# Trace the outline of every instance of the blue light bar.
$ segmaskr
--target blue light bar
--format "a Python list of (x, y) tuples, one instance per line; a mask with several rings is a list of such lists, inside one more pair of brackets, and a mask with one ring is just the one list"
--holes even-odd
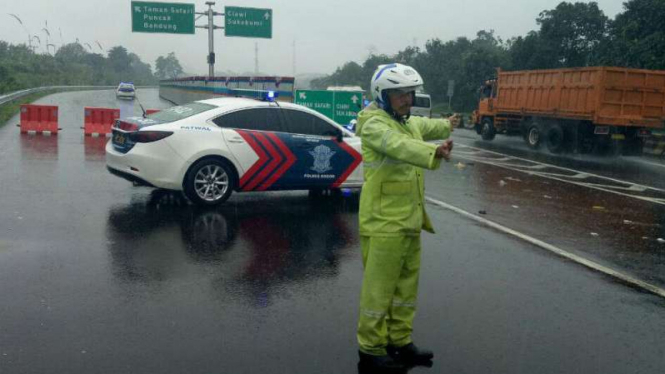
[(277, 98), (278, 94), (277, 92), (273, 91), (267, 91), (262, 95), (264, 101), (268, 101), (273, 102)]

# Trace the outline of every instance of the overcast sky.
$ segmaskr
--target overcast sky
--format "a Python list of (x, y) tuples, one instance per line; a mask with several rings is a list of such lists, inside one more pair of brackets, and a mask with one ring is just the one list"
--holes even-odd
[[(295, 73), (331, 73), (337, 67), (350, 60), (362, 63), (372, 49), (376, 53), (392, 54), (410, 45), (424, 46), (427, 40), (437, 38), (446, 41), (461, 36), (473, 38), (479, 29), (493, 29), (497, 35), (504, 39), (525, 34), (537, 28), (535, 20), (540, 11), (556, 8), (560, 0), (422, 0), (418, 1), (368, 0), (230, 0), (215, 2), (214, 11), (224, 12), (224, 5), (273, 9), (273, 39), (254, 39), (223, 36), (223, 30), (215, 30), (216, 71), (232, 70), (238, 73), (254, 71), (255, 43), (258, 43), (260, 71), (273, 75), (293, 75), (294, 40), (295, 42)], [(208, 51), (207, 29), (196, 29), (195, 35), (131, 33), (131, 0), (0, 0), (0, 39), (12, 43), (27, 42), (29, 32), (38, 35), (44, 46), (47, 35), (42, 29), (47, 25), (51, 35), (49, 42), (59, 46), (79, 39), (82, 44), (88, 43), (95, 53), (102, 53), (96, 41), (106, 50), (120, 44), (154, 67), (155, 58), (174, 52), (186, 71), (197, 74), (207, 74), (206, 55)], [(599, 6), (610, 19), (623, 10), (623, 0), (599, 0)], [(197, 12), (207, 9), (204, 1), (171, 0), (167, 2), (194, 4)], [(24, 28), (8, 13), (16, 14), (23, 22)], [(223, 16), (218, 16), (215, 25), (223, 25)], [(203, 17), (196, 24), (205, 23)]]

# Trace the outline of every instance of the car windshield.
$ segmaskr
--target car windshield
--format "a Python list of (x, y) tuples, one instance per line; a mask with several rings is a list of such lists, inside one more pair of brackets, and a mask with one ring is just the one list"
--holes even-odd
[(430, 108), (430, 99), (427, 97), (420, 96), (416, 96), (413, 106), (418, 107)]
[(165, 122), (172, 122), (184, 119), (203, 112), (217, 108), (217, 106), (198, 102), (193, 102), (187, 104), (169, 108), (149, 115), (149, 118)]

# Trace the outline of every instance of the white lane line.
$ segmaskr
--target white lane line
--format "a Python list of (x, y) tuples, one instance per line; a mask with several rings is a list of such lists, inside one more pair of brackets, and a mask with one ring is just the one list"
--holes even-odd
[[(657, 198), (633, 195), (620, 192), (616, 190), (617, 186), (603, 185), (579, 182), (572, 180), (571, 176), (558, 174), (554, 173), (538, 172), (527, 170), (521, 166), (515, 166), (503, 163), (495, 163), (481, 160), (477, 158), (460, 156), (458, 154), (458, 158), (487, 164), (493, 166), (524, 173), (529, 175), (542, 177), (587, 188), (594, 189), (640, 200), (658, 204), (665, 205), (662, 198)], [(653, 191), (664, 193), (665, 191), (661, 189), (638, 184), (631, 183), (588, 173), (584, 175), (607, 180), (628, 185), (630, 186), (626, 190), (633, 191), (641, 190), (642, 192)], [(576, 179), (584, 179), (577, 176), (572, 176)], [(548, 166), (552, 168), (559, 168), (556, 166)], [(565, 170), (565, 168), (560, 168)]]
[(629, 159), (632, 161), (638, 163), (642, 163), (665, 168), (665, 164), (663, 163), (659, 163), (645, 160), (641, 159), (635, 160), (637, 159)]
[(557, 255), (567, 259), (591, 269), (610, 276), (629, 284), (659, 296), (665, 298), (665, 290), (654, 285), (645, 282), (582, 257), (566, 251), (557, 247), (499, 224), (476, 215), (459, 208), (427, 196), (426, 195), (425, 200), (430, 203), (443, 208), (450, 210), (468, 218), (493, 228), (504, 233), (511, 235), (544, 249)]
[[(507, 157), (518, 160), (533, 164), (542, 165), (555, 169), (564, 170), (577, 174), (581, 173), (586, 175), (619, 183), (623, 184), (634, 185), (647, 188), (647, 189), (665, 192), (665, 190), (654, 187), (639, 184), (608, 177), (603, 176), (596, 174), (585, 172), (580, 171), (573, 169), (557, 166), (514, 156), (509, 156), (504, 154), (475, 147), (460, 143), (459, 146), (481, 151), (501, 156)], [(510, 166), (514, 168), (519, 168), (524, 166), (514, 165)], [(478, 159), (472, 161), (485, 162), (487, 161)], [(496, 159), (488, 159), (491, 160), (498, 160)]]

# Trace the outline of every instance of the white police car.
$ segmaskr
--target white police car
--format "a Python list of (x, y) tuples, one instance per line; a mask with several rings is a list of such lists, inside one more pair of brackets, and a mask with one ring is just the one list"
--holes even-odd
[(230, 97), (198, 101), (160, 111), (145, 117), (134, 117), (117, 120), (112, 129), (112, 138), (106, 146), (107, 169), (113, 174), (138, 184), (173, 190), (182, 190), (193, 203), (201, 205), (215, 205), (224, 202), (233, 191), (300, 190), (315, 190), (362, 187), (362, 176), (360, 138), (317, 112), (299, 105)]
[(116, 91), (116, 97), (122, 99), (134, 99), (135, 97), (135, 87), (133, 83), (127, 82), (121, 82), (117, 88)]

